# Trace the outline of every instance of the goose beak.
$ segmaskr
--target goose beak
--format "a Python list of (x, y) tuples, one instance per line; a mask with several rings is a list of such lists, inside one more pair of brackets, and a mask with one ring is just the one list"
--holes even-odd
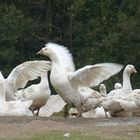
[(137, 73), (137, 71), (134, 67), (133, 72), (136, 73)]
[(38, 55), (43, 54), (43, 50), (42, 49), (36, 53)]

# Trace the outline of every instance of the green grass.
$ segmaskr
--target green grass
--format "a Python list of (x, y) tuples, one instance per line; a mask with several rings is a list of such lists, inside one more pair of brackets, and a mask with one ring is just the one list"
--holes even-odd
[(91, 136), (83, 136), (79, 134), (73, 134), (69, 137), (64, 137), (62, 133), (58, 134), (59, 133), (55, 133), (53, 134), (48, 134), (44, 135), (46, 134), (42, 135), (39, 136), (39, 134), (37, 137), (33, 137), (27, 140), (101, 140), (101, 139)]
[[(138, 139), (133, 137), (127, 138), (129, 137), (125, 138), (127, 137), (121, 137), (123, 136), (119, 137), (120, 136), (113, 138), (97, 137), (97, 136), (93, 134), (90, 134), (86, 135), (88, 134), (78, 133), (72, 132), (70, 137), (66, 137), (62, 136), (66, 133), (62, 132), (51, 132), (49, 133), (44, 134), (40, 135), (42, 134), (38, 135), (35, 135), (29, 138), (20, 139), (21, 140), (139, 140), (139, 137)], [(18, 140), (18, 139), (14, 139), (14, 140)]]
[[(95, 136), (85, 136), (84, 134), (78, 133), (71, 133), (70, 137), (66, 137), (62, 136), (66, 133), (64, 132), (50, 132), (43, 134), (39, 134), (26, 138), (20, 138), (8, 139), (11, 140), (104, 140), (106, 139), (99, 138)], [(7, 139), (0, 139), (1, 140), (9, 140)]]
[(41, 134), (36, 134), (32, 136), (21, 138), (16, 138), (0, 139), (1, 140), (139, 140), (139, 137), (135, 138), (136, 137), (124, 137), (120, 136), (111, 138), (110, 136), (110, 138), (102, 137), (103, 136), (99, 137), (98, 137), (92, 133), (91, 135), (91, 133), (87, 135), (87, 134), (79, 132), (80, 133), (76, 132), (72, 132), (70, 136), (71, 137), (66, 137), (62, 136), (66, 133), (64, 132), (49, 132)]
[[(113, 133), (110, 131), (112, 130), (108, 130), (109, 133), (106, 133), (106, 131), (102, 130), (102, 127), (97, 127), (92, 129), (80, 130), (81, 129), (76, 130), (72, 130), (70, 133), (70, 137), (64, 137), (64, 134), (67, 132), (63, 130), (53, 131), (48, 131), (40, 133), (35, 133), (37, 134), (32, 133), (33, 134), (29, 135), (30, 133), (24, 134), (23, 136), (17, 135), (17, 137), (13, 138), (8, 137), (6, 138), (0, 138), (0, 140), (140, 140), (140, 130), (139, 125), (137, 126), (127, 126), (131, 128), (128, 128), (121, 131), (119, 130), (121, 129), (115, 129), (118, 131), (113, 131)], [(114, 129), (113, 127), (110, 129)], [(104, 128), (107, 129), (109, 128)], [(112, 133), (112, 134), (108, 134), (111, 133)], [(101, 133), (100, 131), (101, 129)]]

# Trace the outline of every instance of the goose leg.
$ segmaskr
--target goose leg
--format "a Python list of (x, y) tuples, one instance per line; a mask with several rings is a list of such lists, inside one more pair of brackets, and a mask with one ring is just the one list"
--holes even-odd
[(36, 116), (39, 116), (39, 112), (40, 108), (38, 108), (37, 111)]
[(31, 111), (33, 115), (34, 116), (35, 116), (34, 109), (31, 105), (29, 108)]
[(66, 104), (64, 107), (64, 118), (67, 118), (69, 114), (68, 112), (68, 108), (69, 104)]
[(106, 118), (108, 118), (107, 112), (104, 110)]
[(78, 112), (77, 117), (82, 117), (82, 113), (83, 111), (79, 108), (77, 108)]

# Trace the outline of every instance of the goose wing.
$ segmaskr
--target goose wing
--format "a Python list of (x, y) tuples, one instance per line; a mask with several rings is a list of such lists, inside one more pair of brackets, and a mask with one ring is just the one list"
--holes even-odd
[(89, 65), (88, 65), (74, 72), (69, 74), (69, 79), (75, 84), (83, 85), (89, 87), (91, 87), (99, 85), (102, 81), (106, 80), (112, 76), (118, 73), (123, 67), (122, 65), (113, 63), (101, 63), (103, 64)]
[(112, 115), (116, 113), (121, 111), (122, 109), (122, 105), (121, 107), (120, 102), (114, 99), (110, 100), (111, 99), (106, 99), (108, 100), (104, 101), (101, 103), (102, 107)]
[(43, 72), (47, 71), (51, 69), (51, 63), (52, 62), (43, 60), (39, 61), (37, 60), (35, 61), (28, 61), (21, 64), (14, 68), (8, 77), (7, 80), (8, 83), (14, 83), (12, 84), (14, 87), (14, 89), (24, 88), (28, 81), (31, 80), (37, 79), (41, 74)]
[(4, 95), (5, 97), (5, 87), (4, 78), (1, 72), (0, 70), (0, 93), (2, 98), (2, 94), (5, 99)]
[(49, 117), (54, 113), (59, 112), (63, 109), (66, 104), (59, 95), (51, 95), (46, 104), (45, 103), (45, 107), (44, 105), (40, 110), (40, 116), (44, 116)]
[(4, 76), (2, 74), (0, 70), (0, 80), (4, 80)]

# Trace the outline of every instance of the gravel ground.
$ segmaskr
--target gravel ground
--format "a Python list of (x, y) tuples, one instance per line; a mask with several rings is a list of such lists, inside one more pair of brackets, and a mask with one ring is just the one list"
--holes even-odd
[(136, 139), (140, 137), (140, 119), (139, 117), (125, 118), (102, 119), (97, 119), (77, 118), (70, 118), (66, 119), (61, 117), (53, 117), (49, 118), (41, 117), (10, 117), (2, 116), (4, 117), (0, 117), (0, 138), (7, 138), (5, 139), (14, 138), (25, 137), (29, 137), (35, 134), (45, 133), (48, 132), (56, 132), (60, 131), (65, 133), (66, 132), (78, 132), (91, 135), (95, 134), (96, 136), (100, 136), (108, 138), (122, 136), (129, 137), (130, 139), (130, 135), (133, 139), (137, 138)]

